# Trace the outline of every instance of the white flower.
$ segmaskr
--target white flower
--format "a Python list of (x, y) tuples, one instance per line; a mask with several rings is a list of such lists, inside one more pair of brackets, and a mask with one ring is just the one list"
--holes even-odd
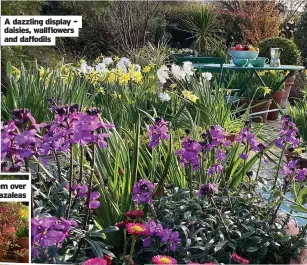
[(202, 76), (205, 80), (210, 81), (212, 78), (212, 74), (208, 72), (204, 72), (203, 74), (202, 72)]
[(97, 64), (95, 68), (98, 73), (101, 73), (106, 72), (107, 69), (105, 64), (104, 63), (100, 63), (98, 64)]
[(117, 67), (123, 70), (123, 72), (127, 72), (127, 68), (131, 66), (131, 62), (128, 58), (124, 57), (122, 57), (117, 63)]
[(138, 64), (136, 64), (134, 68), (135, 71), (140, 72), (141, 70), (141, 66)]
[(170, 101), (171, 97), (166, 93), (159, 93), (159, 97), (161, 101)]
[(103, 59), (103, 63), (107, 66), (113, 63), (113, 59), (110, 57), (106, 57), (104, 58)]
[(175, 79), (180, 80), (184, 80), (186, 76), (186, 74), (184, 70), (179, 66), (174, 64), (172, 64), (171, 71)]
[(157, 76), (161, 84), (162, 82), (162, 84), (166, 83), (167, 79), (169, 78), (168, 73), (169, 70), (168, 70), (167, 66), (164, 65), (160, 67), (157, 71)]
[(186, 74), (188, 77), (188, 79), (191, 75), (192, 77), (194, 73), (194, 69), (192, 63), (193, 62), (186, 61), (183, 63), (183, 69)]
[(87, 65), (86, 61), (82, 61), (81, 65), (80, 66), (80, 71), (85, 74), (90, 74), (93, 70), (93, 68), (92, 67)]

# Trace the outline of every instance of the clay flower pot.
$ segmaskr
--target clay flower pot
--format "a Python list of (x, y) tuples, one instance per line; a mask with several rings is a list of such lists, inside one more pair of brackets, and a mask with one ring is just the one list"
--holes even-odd
[(288, 76), (285, 81), (284, 95), (283, 98), (281, 105), (282, 108), (286, 108), (290, 92), (292, 88), (292, 87), (294, 84), (296, 77), (295, 75), (291, 75), (293, 76)]
[(0, 263), (2, 261), (3, 257), (4, 254), (2, 249), (0, 249)]
[(18, 258), (18, 262), (21, 263), (29, 263), (29, 255), (25, 255), (27, 256), (19, 257)]
[[(250, 100), (245, 98), (241, 98), (240, 101), (241, 106), (248, 107), (250, 104), (251, 108), (251, 113), (255, 113), (264, 111), (268, 111), (272, 102), (272, 100), (271, 99), (267, 100)], [(267, 120), (268, 112), (264, 113), (263, 113), (256, 116), (252, 116), (252, 119), (256, 122), (261, 122), (265, 123)]]
[[(270, 105), (270, 110), (272, 109), (278, 109), (278, 104), (280, 107), (283, 99), (284, 94), (284, 90), (283, 90), (275, 92), (272, 96), (273, 100), (271, 106)], [(268, 120), (277, 120), (278, 118), (279, 111), (277, 110), (276, 111), (268, 113)]]
[(20, 247), (23, 248), (29, 249), (29, 239), (28, 237), (26, 238), (18, 238), (18, 245), (22, 246)]

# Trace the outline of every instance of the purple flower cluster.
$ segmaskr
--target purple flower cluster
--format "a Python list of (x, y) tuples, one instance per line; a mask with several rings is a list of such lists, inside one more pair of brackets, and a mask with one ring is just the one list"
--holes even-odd
[(69, 237), (69, 232), (72, 227), (76, 227), (79, 225), (73, 220), (67, 220), (63, 218), (58, 219), (54, 217), (47, 217), (43, 218), (32, 218), (31, 223), (32, 254), (32, 257), (38, 257), (39, 249), (40, 247), (45, 248), (53, 246), (57, 248), (61, 248), (61, 245), (65, 238)]
[[(14, 111), (13, 112), (13, 120), (1, 125), (1, 158), (4, 163), (2, 163), (2, 171), (19, 171), (25, 159), (30, 157), (38, 152), (38, 149), (42, 141), (36, 136), (40, 129), (45, 124), (37, 124), (34, 118), (31, 114), (28, 109), (19, 109)], [(9, 167), (5, 161), (9, 161), (11, 164)]]
[(161, 224), (156, 223), (154, 220), (150, 220), (145, 224), (148, 228), (149, 233), (147, 238), (143, 239), (143, 246), (146, 247), (150, 247), (151, 245), (151, 240), (154, 238), (159, 239), (160, 242), (168, 245), (171, 251), (175, 251), (178, 244), (181, 242), (180, 237), (178, 232), (173, 232), (172, 229), (166, 228), (164, 229)]
[[(228, 148), (230, 145), (231, 147), (231, 141), (227, 140), (226, 137), (227, 133), (225, 131), (221, 126), (217, 125), (211, 127), (209, 132), (210, 134), (210, 139), (209, 143), (205, 146), (205, 149), (208, 151), (212, 150), (214, 148), (223, 148), (221, 147)], [(222, 159), (217, 159), (220, 160), (224, 160)], [(218, 150), (222, 151), (219, 149), (218, 149)]]
[(209, 183), (207, 184), (201, 184), (199, 187), (199, 189), (196, 194), (198, 196), (206, 196), (210, 197), (214, 195), (213, 194), (218, 192), (218, 188), (217, 188), (216, 184)]
[(283, 168), (280, 173), (285, 176), (284, 179), (284, 189), (286, 192), (289, 188), (293, 180), (296, 179), (296, 181), (301, 181), (299, 182), (306, 181), (307, 179), (307, 168), (300, 169), (298, 163), (299, 159), (300, 158), (296, 157), (292, 159), (283, 167)]
[(278, 148), (283, 149), (284, 145), (287, 144), (291, 145), (294, 148), (298, 148), (300, 141), (299, 139), (300, 137), (298, 133), (298, 130), (295, 124), (291, 121), (291, 117), (288, 115), (284, 115), (281, 120), (283, 122), (282, 123), (278, 137), (276, 141), (275, 140), (275, 144)]
[(154, 185), (152, 183), (145, 179), (141, 179), (134, 185), (132, 193), (132, 198), (135, 204), (135, 205), (144, 204), (152, 204), (152, 194), (154, 189)]
[[(79, 144), (83, 146), (88, 144), (95, 143), (102, 149), (108, 146), (105, 140), (110, 134), (101, 132), (101, 129), (113, 129), (114, 125), (102, 122), (99, 116), (99, 111), (96, 109), (88, 109), (85, 113), (77, 111), (80, 107), (76, 104), (71, 106), (66, 105), (58, 107), (53, 105), (52, 110), (55, 114), (55, 119), (51, 122), (47, 124), (37, 124), (34, 118), (31, 114), (28, 109), (21, 109), (13, 111), (13, 119), (1, 126), (1, 145), (2, 171), (19, 171), (25, 159), (34, 156), (40, 158), (53, 152), (68, 152), (71, 144)], [(41, 137), (37, 137), (42, 131)]]
[(202, 145), (197, 141), (191, 137), (186, 137), (182, 142), (182, 149), (176, 151), (176, 155), (180, 156), (179, 163), (181, 163), (186, 167), (190, 165), (192, 166), (193, 170), (198, 170), (200, 161), (199, 160), (199, 153), (202, 149)]
[[(82, 186), (78, 184), (75, 184), (72, 186), (72, 190), (75, 196), (81, 198), (87, 198), (88, 190), (88, 186), (89, 185), (85, 184)], [(90, 196), (89, 208), (91, 209), (95, 209), (100, 207), (100, 201), (98, 200), (100, 197), (101, 196), (99, 192), (97, 191), (91, 191)], [(68, 191), (69, 189), (69, 183), (67, 183), (65, 187)]]
[[(256, 135), (250, 130), (250, 125), (247, 121), (246, 124), (246, 126), (242, 128), (240, 132), (236, 138), (235, 141), (245, 146), (246, 150), (253, 151), (257, 152), (262, 155), (264, 154), (264, 151), (267, 146), (265, 143), (260, 143), (257, 139)], [(246, 160), (248, 159), (248, 154), (247, 152), (245, 153), (241, 153), (238, 155), (241, 159)], [(267, 160), (265, 159), (264, 161), (266, 162)]]
[(155, 119), (155, 123), (153, 125), (149, 126), (149, 131), (148, 129), (147, 133), (151, 139), (149, 146), (150, 148), (154, 148), (159, 145), (161, 139), (162, 140), (168, 140), (169, 138), (168, 132), (167, 123), (163, 118), (158, 117)]
[(215, 164), (213, 165), (206, 170), (206, 172), (210, 175), (214, 175), (214, 174), (223, 172), (224, 168), (221, 164)]

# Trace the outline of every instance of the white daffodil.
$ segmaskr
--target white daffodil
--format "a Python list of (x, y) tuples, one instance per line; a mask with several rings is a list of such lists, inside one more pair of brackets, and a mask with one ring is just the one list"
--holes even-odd
[(179, 66), (174, 64), (172, 64), (171, 71), (175, 79), (180, 80), (184, 80), (186, 76), (186, 72)]
[(124, 57), (122, 57), (117, 63), (117, 67), (121, 69), (122, 69), (123, 72), (127, 72), (127, 69), (131, 66), (131, 62), (128, 58)]
[(101, 63), (97, 64), (95, 68), (96, 72), (101, 73), (107, 72), (106, 71), (107, 69), (105, 64), (104, 63)]
[(202, 76), (206, 81), (210, 81), (212, 78), (212, 74), (208, 72), (204, 72), (203, 74), (202, 72)]
[(161, 93), (163, 92), (159, 93), (159, 97), (161, 101), (170, 101), (171, 97), (166, 93)]
[(157, 76), (161, 84), (167, 83), (166, 82), (169, 77), (168, 72), (169, 71), (167, 67), (167, 66), (164, 65), (160, 67), (157, 71)]
[(110, 57), (106, 57), (102, 59), (104, 60), (102, 62), (107, 66), (113, 63), (113, 59)]
[(191, 76), (193, 76), (194, 72), (194, 68), (193, 67), (192, 62), (186, 61), (183, 64), (183, 70), (186, 74), (188, 78)]
[(85, 74), (89, 74), (92, 73), (93, 69), (92, 67), (87, 65), (86, 61), (82, 61), (81, 65), (80, 66), (80, 71)]

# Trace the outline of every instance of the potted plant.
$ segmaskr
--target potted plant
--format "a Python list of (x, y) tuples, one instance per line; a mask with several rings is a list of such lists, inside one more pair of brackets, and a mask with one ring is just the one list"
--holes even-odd
[(16, 234), (17, 236), (18, 245), (23, 248), (29, 248), (29, 229), (28, 210), (29, 212), (28, 206), (24, 206), (20, 209), (19, 213), (20, 217), (20, 224), (19, 229), (18, 229)]
[[(270, 58), (270, 49), (276, 47), (283, 49), (280, 60), (282, 65), (297, 65), (301, 64), (301, 54), (298, 48), (294, 42), (288, 39), (279, 37), (274, 37), (272, 38), (268, 38), (264, 40), (259, 43), (260, 55), (265, 57)], [(296, 77), (294, 72), (289, 72), (291, 73), (286, 73), (287, 77), (285, 81), (285, 89), (284, 87), (285, 92), (283, 96), (282, 104), (282, 108), (285, 108), (287, 104), (290, 92), (295, 81)]]
[(261, 122), (265, 123), (267, 121), (268, 111), (272, 103), (271, 94), (270, 96), (271, 91), (272, 90), (268, 87), (259, 86), (256, 82), (249, 82), (247, 88), (246, 86), (243, 90), (241, 89), (243, 98), (241, 96), (240, 103), (243, 108), (250, 108), (252, 114), (253, 113), (263, 112), (256, 116), (257, 115), (254, 116), (256, 122)]
[[(264, 82), (271, 90), (272, 103), (270, 107), (270, 110), (275, 109), (278, 109), (278, 106), (281, 106), (284, 94), (285, 93), (284, 88), (284, 81), (283, 83), (284, 77), (284, 72), (280, 71), (270, 70), (268, 71), (262, 71), (258, 73), (261, 77)], [(268, 120), (277, 120), (279, 111), (277, 110), (276, 111), (268, 113)]]
[(29, 249), (25, 248), (22, 248), (22, 249), (15, 251), (15, 254), (17, 258), (19, 263), (29, 263)]

